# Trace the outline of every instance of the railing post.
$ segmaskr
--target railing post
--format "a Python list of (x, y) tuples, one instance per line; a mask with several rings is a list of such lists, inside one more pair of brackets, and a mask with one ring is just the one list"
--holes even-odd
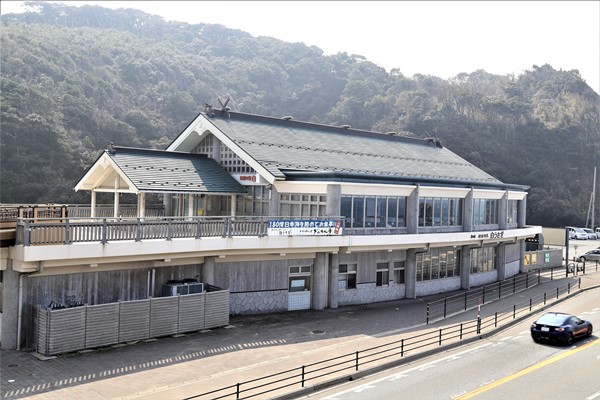
[(70, 222), (68, 218), (67, 218), (65, 222), (65, 234), (64, 243), (65, 245), (70, 244)]
[(304, 387), (305, 381), (305, 368), (304, 364), (301, 368), (302, 372), (301, 373), (301, 387)]
[(359, 369), (359, 351), (356, 351), (355, 368), (357, 372)]
[(558, 300), (559, 296), (559, 287), (557, 287), (556, 290), (556, 297)]
[(439, 333), (439, 346), (443, 345), (442, 344), (442, 328), (440, 328)]
[(547, 298), (547, 294), (545, 291), (544, 293), (544, 305), (546, 305)]
[(237, 383), (236, 386), (236, 400), (240, 400), (240, 383)]
[(537, 271), (537, 283), (540, 284), (541, 280), (541, 271), (539, 268)]
[(497, 327), (498, 319), (498, 312), (495, 312), (494, 324), (495, 328)]
[(569, 282), (568, 284), (568, 288), (567, 293), (570, 294), (571, 283)]
[(460, 340), (462, 340), (463, 336), (463, 323), (460, 323), (460, 329), (459, 333), (460, 331), (459, 336)]
[(101, 236), (101, 242), (102, 244), (106, 244), (107, 242), (107, 229), (108, 231), (107, 225), (107, 221), (105, 217), (103, 220), (103, 222)]
[(23, 241), (23, 245), (26, 246), (30, 246), (30, 228), (29, 221), (25, 219), (24, 224)]
[(516, 317), (516, 305), (517, 304), (513, 305), (513, 319), (517, 318)]
[(136, 234), (135, 241), (137, 242), (141, 241), (141, 219), (139, 218), (137, 218)]
[(172, 220), (170, 219), (168, 219), (167, 235), (167, 239), (165, 239), (169, 241), (172, 240), (172, 231), (173, 229), (172, 224)]
[(530, 298), (529, 303), (529, 311), (533, 310), (532, 309), (532, 298)]
[(430, 308), (430, 303), (427, 303), (426, 308), (426, 322), (427, 326), (429, 324)]
[(578, 281), (578, 287), (580, 290), (581, 286), (581, 278), (579, 278)]
[(480, 334), (481, 332), (481, 319), (479, 316), (477, 319), (477, 334)]
[(401, 350), (400, 352), (402, 358), (404, 354), (404, 338), (402, 338), (401, 341)]

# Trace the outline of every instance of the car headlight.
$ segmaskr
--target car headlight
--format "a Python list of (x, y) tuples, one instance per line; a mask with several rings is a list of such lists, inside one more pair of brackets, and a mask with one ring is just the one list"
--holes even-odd
[(558, 332), (564, 332), (565, 330), (566, 329), (562, 327), (558, 327), (554, 329)]

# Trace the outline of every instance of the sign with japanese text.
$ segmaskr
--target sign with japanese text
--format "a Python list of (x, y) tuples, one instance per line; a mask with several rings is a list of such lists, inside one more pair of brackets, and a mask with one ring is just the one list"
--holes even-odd
[(342, 235), (342, 220), (269, 220), (267, 232), (268, 236), (333, 236)]

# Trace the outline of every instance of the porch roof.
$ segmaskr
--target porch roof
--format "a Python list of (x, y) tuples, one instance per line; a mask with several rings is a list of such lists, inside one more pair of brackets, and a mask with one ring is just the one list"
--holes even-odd
[(77, 184), (74, 190), (93, 190), (101, 192), (119, 192), (134, 193), (147, 192), (170, 193), (198, 193), (237, 194), (246, 193), (246, 189), (240, 184), (214, 160), (203, 155), (197, 154), (113, 146), (103, 152)]

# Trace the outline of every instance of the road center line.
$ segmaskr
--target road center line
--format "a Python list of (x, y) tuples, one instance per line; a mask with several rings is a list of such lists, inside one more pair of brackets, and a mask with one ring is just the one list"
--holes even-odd
[(515, 379), (525, 375), (548, 365), (586, 349), (591, 346), (600, 343), (600, 340), (597, 339), (593, 341), (571, 350), (570, 350), (531, 366), (514, 374), (510, 375), (481, 387), (457, 398), (456, 400), (467, 400), (484, 393), (494, 388), (502, 385)]

